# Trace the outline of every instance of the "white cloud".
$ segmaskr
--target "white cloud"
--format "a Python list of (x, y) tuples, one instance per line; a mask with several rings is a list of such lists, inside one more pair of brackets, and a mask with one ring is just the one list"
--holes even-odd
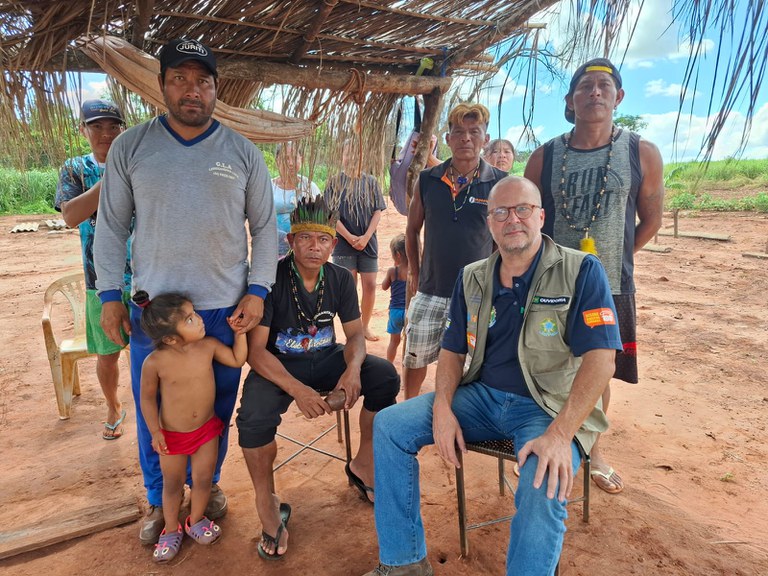
[(522, 124), (509, 127), (501, 138), (511, 141), (516, 149), (527, 150), (532, 150), (542, 139), (546, 128), (542, 125), (535, 126), (526, 130)]
[[(677, 127), (677, 132), (675, 136), (676, 111), (660, 114), (643, 114), (642, 119), (649, 124), (642, 132), (642, 137), (657, 145), (665, 162), (684, 161), (692, 160), (697, 157), (704, 143), (703, 139), (710, 129), (714, 116), (681, 115)], [(743, 130), (746, 118), (742, 113), (734, 112), (729, 117), (714, 147), (712, 158), (718, 160), (735, 155), (743, 142)], [(764, 104), (753, 116), (752, 126), (741, 157), (746, 158), (765, 158), (768, 154), (768, 104)]]
[[(641, 5), (641, 0), (634, 0), (630, 6), (622, 27), (613, 43), (615, 48), (611, 58), (615, 63), (622, 62), (627, 69), (644, 68), (652, 68), (655, 61), (688, 59), (690, 52), (690, 40), (680, 32), (680, 22), (673, 24), (672, 17), (673, 0), (645, 0)], [(573, 27), (580, 24), (575, 19), (575, 8), (573, 2), (562, 2), (537, 14), (531, 21), (546, 23), (546, 28), (542, 35), (542, 39), (551, 43), (556, 50), (564, 50), (573, 40), (574, 34)], [(699, 47), (701, 54), (709, 53), (716, 47), (712, 40), (704, 40)], [(576, 60), (584, 60), (599, 54), (586, 54)], [(583, 15), (581, 22), (583, 23), (592, 16)], [(570, 71), (576, 68), (580, 62), (575, 62)]]
[(685, 90), (681, 84), (675, 83), (668, 83), (663, 79), (656, 79), (646, 83), (644, 93), (646, 97), (661, 96), (678, 98), (679, 99), (682, 93), (687, 98), (700, 96), (700, 92), (696, 91), (690, 92), (691, 89)]

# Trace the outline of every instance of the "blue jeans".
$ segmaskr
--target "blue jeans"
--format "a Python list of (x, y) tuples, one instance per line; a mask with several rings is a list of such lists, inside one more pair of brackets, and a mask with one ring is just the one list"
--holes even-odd
[[(427, 553), (420, 508), (419, 467), (416, 455), (422, 447), (433, 443), (432, 424), (434, 393), (429, 393), (387, 408), (377, 414), (374, 421), (375, 492), (377, 502), (374, 508), (381, 563), (398, 566), (414, 563), (426, 557)], [(547, 498), (547, 481), (538, 489), (533, 489), (533, 478), (539, 460), (533, 453), (521, 468), (521, 475), (515, 497), (516, 512), (511, 523), (506, 572), (508, 576), (549, 576), (553, 574), (561, 553), (567, 515), (565, 502)], [(503, 392), (476, 382), (457, 388), (452, 407), (467, 442), (509, 438), (519, 447), (544, 433), (553, 419), (530, 398)], [(573, 471), (578, 469), (580, 458), (576, 443), (572, 442)]]
[[(158, 454), (153, 450), (151, 442), (152, 438), (141, 411), (140, 398), (140, 386), (142, 365), (145, 359), (154, 349), (151, 339), (142, 331), (140, 325), (141, 309), (132, 303), (129, 305), (131, 325), (130, 348), (130, 360), (132, 391), (135, 403), (139, 457), (149, 504), (156, 506), (162, 506), (162, 495), (163, 483)], [(213, 365), (216, 393), (214, 412), (225, 424), (219, 444), (218, 458), (213, 479), (214, 484), (219, 481), (222, 464), (227, 453), (229, 425), (236, 402), (242, 368), (227, 367), (214, 361)], [(227, 308), (198, 311), (204, 322), (207, 336), (214, 336), (230, 347), (234, 342), (234, 334), (225, 319), (236, 309), (232, 306)], [(190, 470), (188, 466), (188, 484), (191, 485)]]

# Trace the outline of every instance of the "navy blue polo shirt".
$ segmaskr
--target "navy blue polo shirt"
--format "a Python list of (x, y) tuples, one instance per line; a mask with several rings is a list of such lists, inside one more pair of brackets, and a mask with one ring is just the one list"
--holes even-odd
[[(494, 293), (484, 359), (479, 380), (490, 387), (524, 396), (531, 396), (524, 380), (518, 357), (518, 345), (530, 284), (542, 252), (541, 247), (529, 268), (521, 277), (514, 277), (512, 288), (506, 288), (501, 285), (499, 273), (501, 258), (497, 262), (494, 270), (493, 287)], [(566, 332), (573, 354), (578, 357), (590, 350), (607, 348), (621, 350), (622, 347), (617, 324), (596, 327), (585, 322), (584, 312), (609, 307), (616, 314), (612, 296), (605, 272), (596, 257), (589, 255), (583, 259), (576, 283), (576, 288), (568, 315)], [(467, 309), (464, 294), (462, 269), (455, 285), (451, 301), (447, 326), (443, 336), (442, 348), (458, 354), (468, 353), (467, 336)]]

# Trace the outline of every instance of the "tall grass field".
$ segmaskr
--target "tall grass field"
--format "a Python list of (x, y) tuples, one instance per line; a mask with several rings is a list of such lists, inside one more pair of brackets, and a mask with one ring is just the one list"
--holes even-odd
[[(666, 193), (665, 204), (667, 209), (718, 211), (752, 211), (768, 213), (768, 160), (729, 160), (710, 162), (707, 167), (695, 162), (669, 164), (665, 166), (664, 175)], [(0, 167), (0, 214), (54, 213), (53, 205), (58, 177), (58, 168), (36, 169), (22, 172), (15, 169)], [(312, 177), (322, 191), (327, 175), (327, 166), (317, 165), (313, 171)], [(270, 151), (265, 151), (264, 156), (271, 173), (276, 176), (274, 157)], [(522, 172), (515, 163), (515, 172)], [(306, 165), (302, 173), (308, 174)]]

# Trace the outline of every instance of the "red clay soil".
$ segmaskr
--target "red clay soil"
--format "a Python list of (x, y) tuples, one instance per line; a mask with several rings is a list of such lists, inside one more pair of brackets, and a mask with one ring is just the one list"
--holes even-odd
[[(562, 576), (669, 575), (768, 575), (768, 433), (768, 377), (768, 261), (741, 256), (745, 252), (765, 252), (768, 235), (768, 217), (752, 214), (700, 214), (681, 218), (681, 230), (731, 234), (731, 242), (660, 236), (659, 244), (672, 248), (669, 253), (640, 252), (636, 264), (641, 385), (613, 384), (610, 432), (604, 438), (604, 452), (625, 480), (625, 492), (612, 496), (593, 488), (590, 523), (581, 522), (581, 504), (572, 505), (561, 563)], [(59, 421), (40, 327), (43, 293), (52, 280), (81, 268), (77, 232), (8, 234), (14, 224), (38, 217), (4, 217), (0, 221), (0, 291), (6, 303), (0, 310), (0, 443), (5, 471), (0, 480), (0, 534), (37, 521), (42, 526), (75, 511), (101, 504), (106, 507), (132, 497), (143, 508), (143, 487), (137, 459), (133, 409), (124, 358), (121, 397), (128, 411), (125, 435), (112, 443), (100, 439), (104, 409), (91, 358), (80, 363), (83, 395), (75, 400), (71, 420)], [(275, 474), (280, 497), (293, 505), (289, 551), (283, 561), (266, 563), (255, 552), (260, 530), (251, 487), (233, 427), (221, 485), (230, 498), (229, 514), (221, 523), (224, 537), (211, 549), (185, 541), (179, 557), (167, 566), (157, 566), (137, 539), (138, 521), (0, 561), (0, 574), (41, 575), (162, 574), (192, 576), (231, 574), (359, 576), (376, 565), (377, 552), (372, 510), (346, 482), (342, 462), (307, 453)], [(470, 533), (470, 557), (460, 558), (456, 512), (455, 473), (432, 448), (421, 453), (422, 501), (430, 558), (438, 576), (503, 575), (508, 526), (504, 523)], [(472, 453), (466, 459), (469, 520), (481, 521), (500, 511), (513, 511), (512, 497), (497, 495), (495, 462)], [(380, 224), (380, 279), (391, 262), (387, 247), (391, 236), (404, 230), (405, 220), (390, 208)], [(369, 344), (369, 352), (385, 355), (388, 294), (378, 293), (373, 327), (382, 340)], [(322, 425), (305, 420), (293, 406), (286, 415), (282, 431), (298, 436), (314, 434)], [(326, 449), (341, 451), (333, 433), (320, 442)], [(277, 459), (290, 453), (283, 441)], [(432, 369), (424, 388), (432, 390)]]

